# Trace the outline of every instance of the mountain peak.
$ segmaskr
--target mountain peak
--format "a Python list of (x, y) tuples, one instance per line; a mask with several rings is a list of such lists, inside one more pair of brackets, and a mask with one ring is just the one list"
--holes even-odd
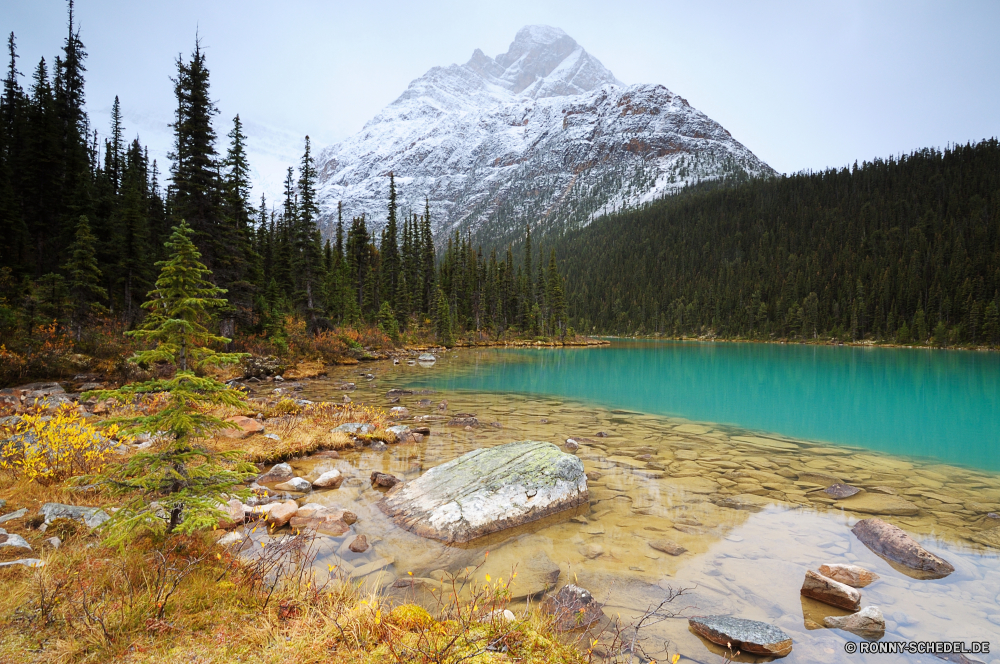
[(559, 28), (532, 24), (519, 30), (507, 51), (491, 59), (478, 48), (465, 66), (480, 76), (516, 94), (536, 98), (573, 95), (593, 90), (607, 84), (623, 85), (595, 58), (584, 50), (575, 40)]

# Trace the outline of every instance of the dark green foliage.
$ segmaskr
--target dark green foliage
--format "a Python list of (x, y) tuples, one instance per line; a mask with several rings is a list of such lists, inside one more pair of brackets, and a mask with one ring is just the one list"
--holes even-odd
[[(254, 466), (237, 460), (234, 454), (218, 454), (196, 445), (193, 439), (229, 426), (225, 421), (206, 412), (211, 406), (239, 406), (243, 400), (241, 393), (212, 378), (198, 377), (189, 368), (238, 362), (245, 354), (216, 352), (210, 345), (229, 341), (207, 331), (211, 310), (226, 309), (223, 291), (206, 280), (210, 272), (199, 261), (200, 255), (191, 240), (192, 229), (182, 221), (168, 241), (169, 259), (156, 264), (162, 269), (148, 301), (141, 305), (150, 312), (142, 329), (129, 333), (157, 344), (151, 349), (137, 352), (131, 361), (146, 365), (167, 361), (179, 367), (175, 377), (127, 385), (117, 390), (105, 390), (92, 393), (101, 398), (128, 399), (140, 395), (165, 394), (166, 406), (151, 415), (110, 419), (107, 423), (124, 425), (125, 433), (160, 432), (171, 440), (156, 451), (134, 454), (125, 464), (108, 469), (99, 480), (114, 492), (129, 496), (124, 505), (114, 515), (109, 528), (112, 542), (124, 543), (145, 529), (188, 532), (216, 526), (221, 515), (219, 504), (226, 495), (242, 492), (237, 487), (254, 474)], [(158, 513), (162, 509), (168, 516), (166, 524)]]
[(240, 354), (216, 353), (208, 344), (223, 344), (230, 340), (210, 332), (206, 326), (210, 319), (211, 310), (225, 309), (228, 303), (220, 297), (227, 292), (204, 278), (211, 273), (200, 261), (201, 255), (192, 241), (193, 230), (183, 220), (166, 244), (170, 254), (169, 259), (155, 264), (161, 269), (154, 290), (149, 293), (149, 300), (141, 306), (149, 312), (144, 325), (128, 334), (156, 344), (155, 349), (137, 352), (134, 360), (142, 364), (165, 362), (175, 363), (181, 372), (209, 365), (239, 362)]
[(103, 313), (106, 309), (101, 303), (107, 296), (107, 290), (100, 286), (102, 275), (96, 259), (96, 238), (92, 235), (87, 216), (81, 216), (77, 225), (75, 241), (70, 248), (70, 258), (64, 268), (69, 278), (69, 289), (72, 300), (72, 319), (76, 340), (80, 341), (83, 326), (95, 314)]
[(755, 338), (824, 337), (891, 340), (908, 337), (925, 344), (932, 335), (939, 344), (946, 329), (948, 343), (983, 343), (985, 335), (985, 312), (991, 303), (996, 309), (1000, 282), (1000, 144), (993, 139), (975, 145), (955, 146), (945, 151), (923, 150), (904, 157), (844, 169), (750, 182), (734, 187), (700, 188), (639, 209), (604, 218), (558, 242), (557, 253), (567, 270), (568, 303), (574, 327), (588, 331)]

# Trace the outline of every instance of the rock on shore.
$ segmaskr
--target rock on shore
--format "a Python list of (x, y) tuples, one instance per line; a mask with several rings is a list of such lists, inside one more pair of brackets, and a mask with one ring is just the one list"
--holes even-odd
[(878, 518), (869, 518), (857, 522), (852, 529), (857, 538), (875, 553), (884, 558), (917, 572), (923, 578), (942, 578), (952, 573), (955, 569), (951, 564), (923, 548), (903, 530)]
[(534, 521), (548, 515), (585, 504), (589, 498), (583, 463), (578, 457), (562, 452), (552, 443), (527, 440), (473, 451), (433, 469), (382, 499), (378, 506), (399, 525), (421, 536), (448, 542), (466, 542), (488, 534)]

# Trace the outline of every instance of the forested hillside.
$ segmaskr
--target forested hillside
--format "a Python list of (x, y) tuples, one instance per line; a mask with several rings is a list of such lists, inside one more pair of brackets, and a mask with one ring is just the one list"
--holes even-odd
[(995, 139), (940, 151), (931, 149), (839, 170), (754, 181), (734, 187), (688, 192), (639, 209), (604, 218), (560, 241), (556, 251), (567, 276), (567, 295), (572, 324), (589, 332), (757, 338), (823, 338), (950, 344), (1000, 343), (997, 318), (1000, 304), (1000, 146)]

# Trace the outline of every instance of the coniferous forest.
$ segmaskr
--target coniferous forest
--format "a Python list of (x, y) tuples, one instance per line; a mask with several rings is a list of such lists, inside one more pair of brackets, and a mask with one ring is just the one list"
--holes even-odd
[(221, 335), (238, 340), (266, 340), (272, 350), (287, 350), (289, 336), (298, 328), (310, 336), (336, 328), (369, 327), (384, 335), (383, 343), (398, 343), (407, 330), (418, 330), (426, 340), (449, 344), (466, 334), (481, 339), (522, 334), (566, 334), (566, 313), (556, 263), (540, 253), (532, 262), (530, 239), (523, 262), (473, 248), (469, 237), (451, 236), (440, 258), (436, 253), (429, 204), (419, 211), (398, 210), (392, 173), (392, 193), (381, 233), (370, 232), (365, 217), (346, 219), (339, 210), (335, 237), (322, 240), (317, 224), (316, 172), (308, 135), (298, 169), (289, 166), (281, 201), (251, 200), (250, 165), (240, 116), (222, 122), (212, 99), (207, 55), (197, 41), (188, 58), (178, 58), (172, 81), (176, 102), (173, 124), (174, 142), (169, 165), (151, 161), (139, 136), (131, 139), (115, 97), (110, 128), (93, 128), (85, 110), (86, 50), (70, 8), (68, 32), (60, 53), (50, 63), (42, 58), (25, 82), (14, 33), (8, 37), (8, 60), (0, 105), (0, 319), (0, 338), (9, 366), (21, 366), (10, 378), (59, 370), (30, 362), (46, 345), (98, 355), (110, 339), (141, 325), (145, 313), (140, 306), (153, 285), (172, 228), (186, 220), (214, 284), (225, 289), (228, 307), (217, 315)]
[(1000, 145), (995, 139), (939, 151), (929, 149), (844, 169), (754, 181), (733, 186), (704, 186), (642, 208), (607, 217), (562, 239), (556, 250), (567, 275), (568, 304), (573, 324), (586, 332), (767, 339), (833, 339), (845, 341), (986, 345), (1000, 344)]

